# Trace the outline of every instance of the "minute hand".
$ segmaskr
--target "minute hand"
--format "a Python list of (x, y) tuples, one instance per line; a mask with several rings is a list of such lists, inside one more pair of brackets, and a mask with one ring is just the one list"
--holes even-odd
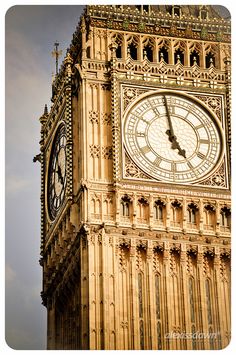
[(175, 137), (172, 123), (169, 110), (166, 97), (164, 94), (165, 107), (166, 109), (168, 124), (169, 128), (170, 129), (166, 131), (166, 133), (169, 137), (170, 141), (175, 138), (176, 140), (176, 137)]
[(172, 143), (171, 148), (174, 149), (178, 149), (178, 154), (186, 158), (186, 153), (184, 149), (182, 149), (177, 141), (177, 137), (175, 136), (171, 119), (167, 102), (166, 96), (164, 94), (164, 100), (166, 109), (167, 117), (169, 128), (166, 132), (166, 133), (169, 137), (170, 142)]

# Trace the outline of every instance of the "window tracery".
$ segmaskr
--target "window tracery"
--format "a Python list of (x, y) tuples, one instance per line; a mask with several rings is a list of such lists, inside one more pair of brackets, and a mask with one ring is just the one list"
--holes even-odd
[(182, 214), (182, 204), (177, 200), (176, 200), (171, 203), (171, 225), (174, 227), (179, 227), (181, 226)]
[(138, 52), (139, 40), (137, 36), (131, 36), (127, 38), (127, 52), (128, 56), (129, 56), (134, 60), (138, 60)]
[(226, 206), (224, 206), (220, 211), (220, 226), (221, 230), (225, 231), (230, 230), (231, 224), (231, 209)]
[(213, 230), (215, 226), (215, 207), (210, 204), (208, 204), (204, 206), (203, 216), (204, 220), (204, 228), (209, 230)]
[(153, 208), (154, 214), (154, 221), (162, 224), (163, 223), (164, 215), (164, 208), (165, 204), (164, 202), (160, 200), (156, 200), (154, 204), (154, 210)]
[(142, 42), (143, 48), (143, 59), (147, 59), (151, 62), (155, 61), (154, 60), (155, 42), (153, 38), (147, 37), (149, 38), (144, 39), (143, 44)]
[(127, 195), (124, 195), (121, 199), (121, 216), (124, 217), (128, 218), (130, 215), (131, 198)]
[(138, 199), (137, 210), (137, 221), (140, 223), (147, 223), (149, 215), (149, 205), (147, 199), (143, 197), (142, 197)]

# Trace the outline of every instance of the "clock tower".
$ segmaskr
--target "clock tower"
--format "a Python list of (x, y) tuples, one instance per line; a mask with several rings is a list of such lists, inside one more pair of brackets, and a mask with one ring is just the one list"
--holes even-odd
[(132, 350), (223, 349), (230, 342), (230, 263), (231, 187), (230, 173), (231, 119), (230, 100), (230, 21), (224, 8), (216, 6), (87, 5), (84, 10), (61, 68), (52, 85), (52, 106), (40, 117), (41, 127), (41, 262), (43, 269), (43, 282), (42, 299), (48, 314), (48, 349)]

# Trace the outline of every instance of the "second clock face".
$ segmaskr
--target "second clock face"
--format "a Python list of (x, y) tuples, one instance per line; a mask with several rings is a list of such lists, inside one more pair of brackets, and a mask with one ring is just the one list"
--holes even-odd
[(65, 126), (61, 125), (58, 130), (55, 137), (53, 144), (49, 166), (48, 187), (48, 208), (51, 220), (54, 220), (63, 202), (65, 197), (66, 181), (66, 133)]
[(177, 94), (170, 92), (162, 92), (146, 97), (135, 104), (130, 110), (125, 118), (124, 125), (124, 141), (126, 149), (130, 157), (141, 169), (152, 177), (159, 180), (178, 183), (192, 182), (197, 182), (209, 174), (218, 164), (222, 156), (223, 138), (221, 130), (215, 118), (203, 107), (197, 102), (186, 95)]

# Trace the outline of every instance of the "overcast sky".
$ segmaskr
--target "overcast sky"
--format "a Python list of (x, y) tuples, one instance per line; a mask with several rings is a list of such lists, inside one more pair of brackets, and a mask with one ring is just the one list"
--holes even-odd
[(59, 42), (64, 54), (71, 41), (72, 35), (77, 25), (83, 6), (17, 6), (9, 9), (5, 17), (6, 25), (6, 116), (5, 124), (6, 130), (5, 135), (6, 153), (5, 157), (6, 189), (6, 318), (6, 340), (9, 346), (16, 349), (44, 349), (46, 345), (46, 310), (41, 304), (40, 292), (42, 288), (41, 283), (41, 268), (38, 263), (40, 248), (40, 164), (32, 162), (33, 156), (39, 153), (40, 125), (38, 120), (44, 109), (46, 103), (50, 109), (52, 71), (55, 71), (55, 60), (50, 56), (55, 41)]
[[(41, 282), (41, 268), (38, 263), (40, 248), (40, 164), (32, 162), (33, 156), (39, 153), (40, 125), (38, 120), (42, 113), (46, 103), (50, 109), (51, 85), (52, 73), (55, 69), (55, 63), (51, 56), (54, 42), (58, 41), (64, 54), (71, 41), (72, 35), (77, 25), (82, 10), (82, 6), (52, 6), (17, 6), (10, 9), (5, 16), (6, 44), (6, 63), (5, 68), (6, 80), (5, 155), (6, 200), (5, 205), (6, 217), (5, 221), (6, 271), (6, 301), (5, 305), (6, 339), (9, 346), (16, 349), (46, 349), (46, 310), (41, 304), (40, 293), (42, 289)], [(4, 20), (3, 14), (0, 20)]]

